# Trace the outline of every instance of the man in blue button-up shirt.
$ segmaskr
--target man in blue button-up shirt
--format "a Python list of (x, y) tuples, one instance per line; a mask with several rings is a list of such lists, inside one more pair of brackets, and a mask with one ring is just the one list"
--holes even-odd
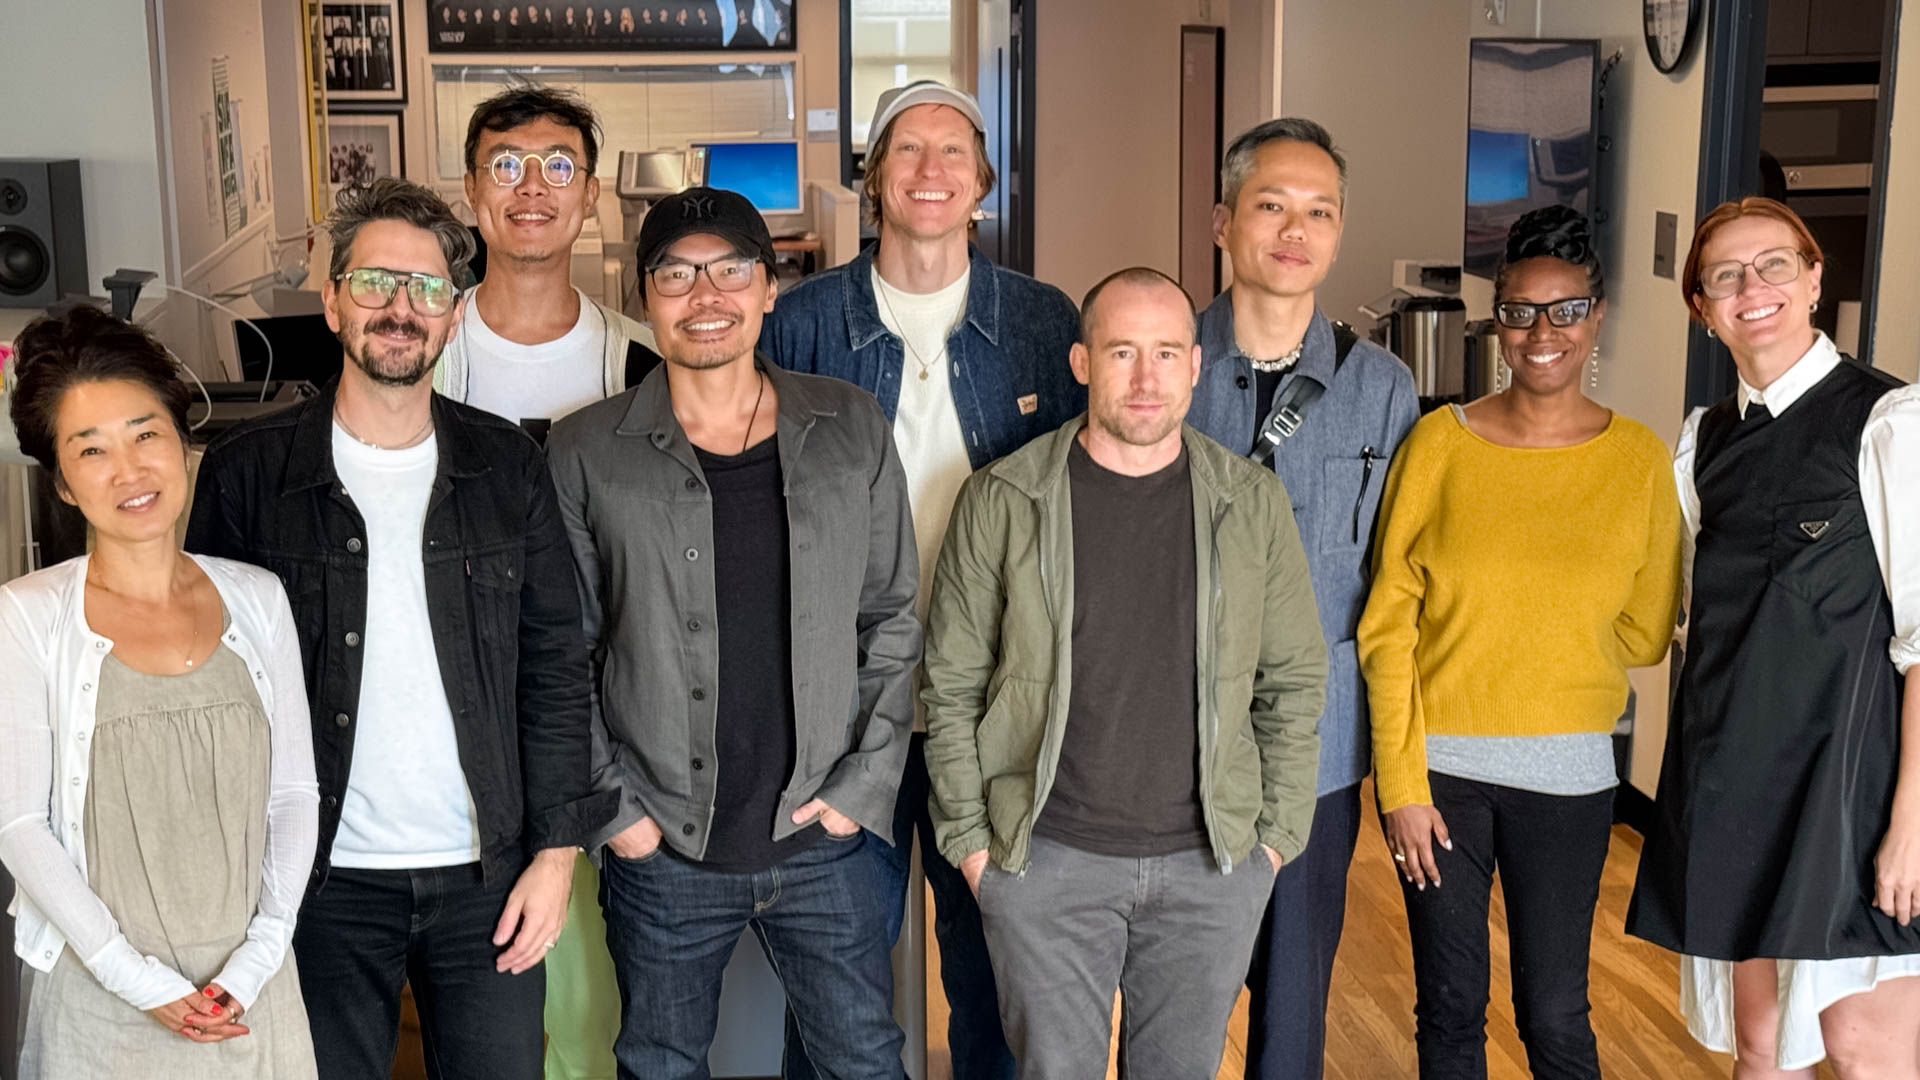
[[(1086, 389), (1072, 375), (1067, 356), (1078, 335), (1077, 309), (1060, 290), (990, 263), (968, 240), (973, 213), (994, 182), (980, 109), (972, 95), (926, 80), (881, 95), (870, 131), (865, 195), (878, 224), (879, 243), (846, 265), (811, 277), (786, 294), (764, 324), (760, 349), (783, 368), (843, 378), (875, 394), (893, 429), (908, 483), (922, 567), (933, 567), (958, 488), (971, 472), (1052, 431), (1087, 407)], [(935, 853), (922, 858), (934, 899), (944, 987), (951, 1011), (949, 1038), (955, 1080), (1006, 1080), (1014, 1068), (1000, 1028), (998, 1002), (975, 901), (962, 876)], [(872, 845), (904, 906), (912, 840), (917, 821), (924, 853), (935, 852), (928, 812), (923, 721), (918, 721), (898, 799), (893, 845)], [(789, 1038), (787, 1080), (806, 1080), (813, 1075), (802, 1050)], [(916, 611), (925, 620), (930, 573), (924, 575)]]
[(1293, 435), (1282, 437), (1270, 460), (1289, 492), (1307, 556), (1329, 658), (1327, 697), (1319, 728), (1321, 752), (1313, 828), (1304, 853), (1281, 869), (1248, 979), (1251, 996), (1247, 1074), (1269, 1080), (1317, 1080), (1322, 1075), (1326, 997), (1343, 923), (1347, 873), (1357, 837), (1360, 785), (1370, 767), (1366, 696), (1357, 665), (1354, 636), (1369, 586), (1368, 548), (1388, 460), (1419, 414), (1415, 389), (1405, 364), (1363, 339), (1340, 360), (1332, 325), (1314, 300), (1338, 253), (1343, 223), (1347, 166), (1324, 128), (1309, 119), (1283, 118), (1262, 123), (1236, 139), (1223, 160), (1221, 204), (1214, 211), (1215, 242), (1230, 255), (1234, 284), (1201, 314), (1202, 371), (1194, 392), (1188, 423), (1238, 452), (1248, 452), (1275, 407), (1298, 380), (1312, 380), (1324, 390)]

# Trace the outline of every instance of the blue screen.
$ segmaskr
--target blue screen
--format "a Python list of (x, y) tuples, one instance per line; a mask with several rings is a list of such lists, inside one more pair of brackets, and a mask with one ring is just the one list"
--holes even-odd
[(791, 141), (698, 144), (707, 150), (706, 185), (738, 192), (763, 212), (797, 212), (802, 208), (797, 144)]
[(1498, 203), (1527, 198), (1529, 194), (1529, 136), (1525, 133), (1509, 133), (1470, 129), (1468, 133), (1467, 203), (1472, 204)]

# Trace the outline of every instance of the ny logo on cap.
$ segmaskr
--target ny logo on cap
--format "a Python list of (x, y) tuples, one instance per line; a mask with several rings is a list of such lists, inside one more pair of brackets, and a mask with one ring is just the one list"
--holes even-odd
[(711, 196), (687, 196), (682, 203), (683, 218), (705, 219), (714, 216), (715, 209), (714, 200)]

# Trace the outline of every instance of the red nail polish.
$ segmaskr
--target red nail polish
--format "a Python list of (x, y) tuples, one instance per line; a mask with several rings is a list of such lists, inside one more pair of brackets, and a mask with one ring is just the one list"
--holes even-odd
[(214, 992), (211, 986), (204, 988), (202, 992), (204, 996), (211, 998), (215, 996)]
[(210, 1012), (214, 1015), (219, 1015), (222, 1011), (222, 1007), (216, 1003), (210, 1006)]

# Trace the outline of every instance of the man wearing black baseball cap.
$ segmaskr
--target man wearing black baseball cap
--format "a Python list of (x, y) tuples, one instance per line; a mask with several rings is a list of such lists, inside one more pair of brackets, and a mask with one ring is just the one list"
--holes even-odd
[(623, 1075), (659, 1080), (705, 1076), (725, 968), (741, 932), (751, 926), (781, 979), (808, 1052), (822, 1076), (847, 1080), (901, 1076), (902, 1033), (893, 1019), (887, 920), (894, 897), (864, 846), (888, 838), (912, 720), (912, 674), (920, 655), (917, 560), (905, 480), (887, 421), (871, 396), (841, 380), (786, 372), (754, 355), (762, 321), (776, 301), (772, 244), (761, 215), (738, 193), (698, 187), (660, 201), (642, 224), (638, 245), (643, 307), (665, 361), (633, 389), (577, 411), (554, 426), (547, 448), (579, 578), (595, 688), (595, 786), (620, 792), (620, 811), (594, 847), (604, 858), (601, 897), (624, 1001), (616, 1053)]

